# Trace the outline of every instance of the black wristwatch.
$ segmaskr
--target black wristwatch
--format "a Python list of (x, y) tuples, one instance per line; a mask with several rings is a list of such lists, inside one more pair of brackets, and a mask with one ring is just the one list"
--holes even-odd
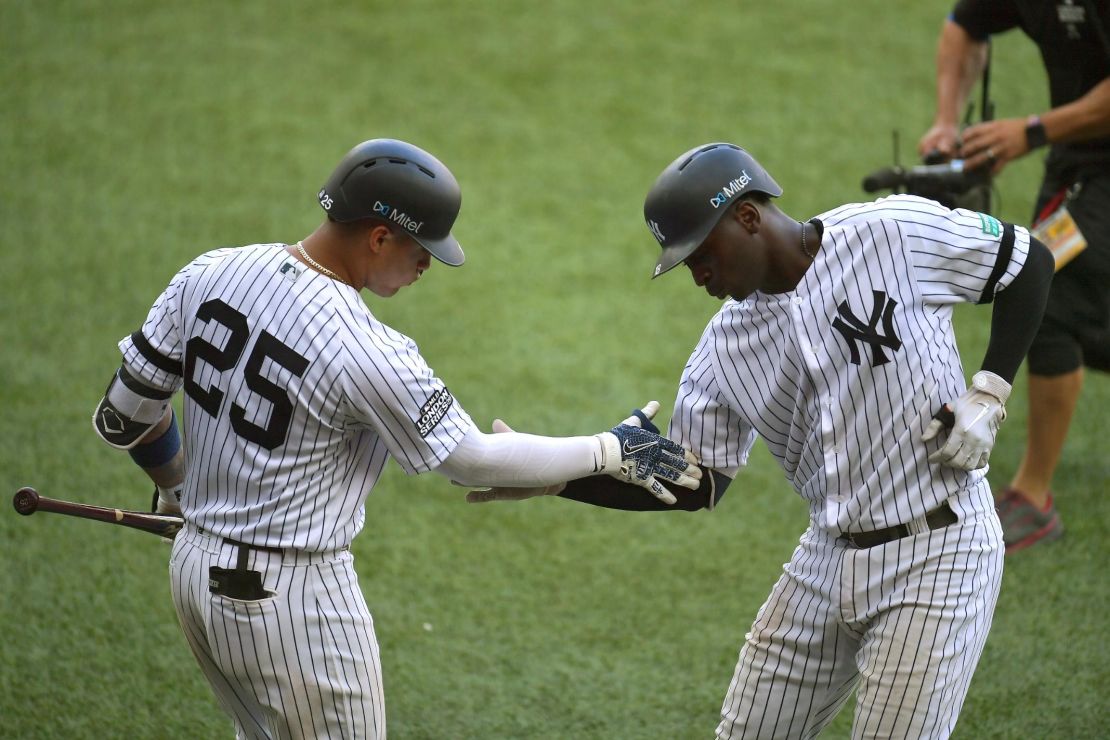
[(1044, 125), (1038, 115), (1031, 115), (1026, 121), (1025, 134), (1027, 144), (1029, 151), (1045, 146), (1048, 142)]

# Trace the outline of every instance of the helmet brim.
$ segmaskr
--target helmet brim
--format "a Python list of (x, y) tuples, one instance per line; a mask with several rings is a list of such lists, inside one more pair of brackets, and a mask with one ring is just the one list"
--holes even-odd
[(465, 255), (458, 241), (450, 234), (440, 239), (432, 239), (410, 234), (423, 248), (439, 261), (449, 266), (461, 266), (465, 260)]
[(700, 229), (682, 241), (663, 248), (662, 253), (657, 262), (652, 277), (654, 279), (676, 267), (696, 251), (723, 218), (727, 209), (722, 209), (715, 220), (708, 222)]
[(664, 248), (661, 255), (657, 261), (653, 272), (652, 279), (656, 278), (664, 274), (680, 264), (694, 252), (702, 241), (691, 243), (687, 243), (674, 245)]

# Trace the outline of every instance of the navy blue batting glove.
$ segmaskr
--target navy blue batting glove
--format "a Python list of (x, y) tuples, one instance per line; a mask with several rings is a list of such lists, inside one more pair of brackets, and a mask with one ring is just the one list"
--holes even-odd
[(658, 434), (658, 429), (651, 421), (660, 405), (653, 400), (607, 433), (597, 435), (602, 442), (603, 460), (600, 470), (620, 480), (644, 487), (665, 504), (674, 504), (677, 500), (661, 481), (665, 480), (690, 489), (697, 489), (701, 477), (696, 458), (680, 445)]

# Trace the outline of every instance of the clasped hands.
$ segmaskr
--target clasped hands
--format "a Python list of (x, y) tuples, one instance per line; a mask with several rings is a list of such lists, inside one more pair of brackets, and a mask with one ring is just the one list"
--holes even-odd
[[(701, 473), (694, 455), (676, 443), (658, 434), (658, 430), (651, 422), (661, 405), (656, 401), (652, 401), (609, 431), (596, 435), (601, 447), (599, 472), (606, 473), (619, 480), (643, 487), (665, 504), (675, 504), (676, 498), (661, 481), (668, 481), (689, 489), (696, 489), (700, 483)], [(557, 495), (565, 488), (566, 482), (543, 487), (525, 488), (497, 487), (469, 492), (466, 500), (471, 503), (481, 503), (498, 500), (521, 500), (538, 496)], [(494, 434), (514, 431), (498, 418), (492, 425)]]

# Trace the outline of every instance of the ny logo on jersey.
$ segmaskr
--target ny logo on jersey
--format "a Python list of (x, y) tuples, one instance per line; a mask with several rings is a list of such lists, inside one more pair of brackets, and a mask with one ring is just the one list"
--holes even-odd
[[(861, 365), (861, 358), (857, 342), (870, 344), (872, 349), (872, 367), (883, 365), (890, 360), (882, 348), (885, 347), (896, 352), (903, 344), (894, 332), (893, 313), (898, 302), (882, 291), (873, 290), (874, 305), (867, 325), (853, 314), (846, 300), (841, 302), (838, 307), (838, 315), (833, 322), (833, 327), (839, 331), (849, 346), (851, 363)], [(883, 332), (881, 335), (877, 330), (881, 318)]]

